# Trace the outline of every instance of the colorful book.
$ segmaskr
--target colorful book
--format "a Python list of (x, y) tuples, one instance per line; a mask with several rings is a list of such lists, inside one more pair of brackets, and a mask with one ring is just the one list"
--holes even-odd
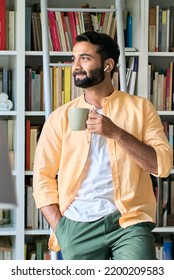
[(25, 133), (25, 168), (26, 170), (30, 170), (30, 120), (26, 120)]
[(61, 50), (65, 52), (67, 51), (67, 47), (66, 43), (65, 34), (63, 26), (62, 18), (61, 13), (60, 11), (55, 11), (55, 15), (57, 24), (57, 29), (59, 30), (60, 40), (61, 46)]
[(59, 37), (57, 27), (55, 15), (55, 12), (53, 11), (48, 11), (48, 16), (49, 26), (51, 38), (53, 46), (53, 50), (56, 51), (61, 51), (61, 46)]
[(151, 52), (155, 52), (156, 43), (155, 38), (156, 40), (156, 7), (154, 6), (155, 7), (150, 7), (149, 10), (149, 28), (148, 32), (149, 30), (148, 41), (148, 50)]
[(166, 260), (172, 260), (173, 258), (172, 259), (173, 253), (173, 243), (171, 238), (169, 237), (164, 237), (163, 242), (163, 259)]
[(70, 101), (71, 99), (71, 67), (69, 66), (65, 66), (64, 69), (64, 103), (66, 103)]
[(68, 16), (70, 27), (71, 32), (72, 40), (73, 45), (75, 45), (76, 41), (76, 38), (77, 34), (75, 20), (74, 16), (74, 12), (68, 12)]
[(0, 0), (0, 50), (6, 50), (6, 0)]

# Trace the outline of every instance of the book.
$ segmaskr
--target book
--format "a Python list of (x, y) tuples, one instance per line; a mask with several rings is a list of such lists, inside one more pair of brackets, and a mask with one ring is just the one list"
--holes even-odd
[(170, 51), (169, 50), (169, 38), (170, 30), (169, 32), (170, 24), (170, 8), (167, 8), (166, 19), (166, 52)]
[(32, 41), (31, 39), (32, 45), (32, 49), (33, 51), (37, 51), (38, 50), (37, 48), (37, 44), (36, 29), (36, 23), (35, 16), (35, 12), (32, 12), (31, 15), (32, 29), (32, 39), (31, 37)]
[(43, 260), (43, 241), (41, 240), (37, 240), (36, 243), (36, 260)]
[(25, 40), (25, 50), (27, 51), (31, 51), (31, 7), (25, 7), (25, 35), (26, 33)]
[(63, 79), (62, 72), (62, 68), (63, 67), (59, 66), (57, 67), (56, 68), (56, 72), (57, 88), (57, 99), (56, 108), (61, 107), (59, 106), (63, 105), (62, 94), (62, 82), (63, 84), (62, 79)]
[[(85, 32), (88, 31), (93, 31), (93, 27), (92, 23), (91, 16), (90, 12), (85, 11), (84, 13), (83, 11), (83, 18), (84, 22)], [(87, 9), (89, 8), (89, 4), (87, 3), (85, 3), (81, 5), (82, 8)]]
[(166, 97), (166, 110), (171, 111), (172, 109), (172, 103), (173, 91), (172, 93), (173, 89), (173, 72), (174, 72), (173, 68), (173, 64), (172, 60), (169, 64), (169, 76), (167, 88)]
[(174, 6), (170, 6), (169, 8), (170, 10), (170, 16), (169, 31), (169, 52), (170, 50), (171, 52), (174, 47)]
[(79, 20), (80, 30), (81, 32), (79, 33), (84, 33), (85, 32), (85, 28), (84, 21), (83, 12), (78, 12), (78, 16)]
[(113, 40), (116, 40), (117, 33), (116, 35), (117, 32), (115, 31), (117, 31), (116, 28), (116, 13), (114, 13), (112, 19), (110, 31), (109, 35), (110, 35)]
[(74, 12), (68, 12), (68, 14), (67, 12), (68, 16), (70, 28), (72, 40), (72, 44), (75, 45), (76, 41), (77, 34), (75, 20), (74, 16)]
[(53, 50), (56, 51), (61, 51), (61, 46), (59, 37), (57, 27), (55, 15), (55, 12), (53, 11), (48, 11), (48, 18), (50, 33), (53, 46)]
[(25, 110), (30, 111), (31, 111), (31, 75), (32, 71), (31, 67), (26, 67), (25, 74)]
[(40, 75), (36, 70), (32, 70), (31, 73), (31, 111), (40, 111)]
[(164, 237), (163, 240), (163, 259), (166, 260), (172, 260), (173, 252), (173, 243), (171, 237)]
[(6, 0), (0, 0), (0, 8), (1, 6), (0, 11), (0, 50), (6, 50)]
[(163, 184), (162, 178), (159, 178), (158, 176), (157, 181), (157, 192), (156, 190), (157, 194), (157, 204), (156, 219), (156, 226), (159, 227), (163, 226), (163, 192), (162, 188)]
[(25, 209), (26, 213), (25, 211), (26, 216), (25, 223), (25, 227), (28, 229), (32, 229), (33, 217), (34, 207), (35, 207), (34, 203), (33, 194), (33, 190), (31, 185), (26, 185), (25, 188), (26, 201), (25, 202)]
[(30, 170), (30, 126), (31, 124), (29, 118), (27, 121), (26, 119), (25, 132), (25, 168), (26, 170)]
[[(112, 11), (108, 13), (108, 19), (107, 20), (105, 33), (109, 35), (110, 35), (110, 31), (112, 23), (112, 20), (115, 12), (113, 11)], [(111, 5), (110, 8), (111, 10), (114, 9), (114, 5)]]
[(53, 108), (55, 111), (57, 104), (57, 95), (58, 97), (57, 90), (57, 83), (58, 85), (57, 76), (57, 66), (53, 66), (52, 68), (53, 74)]
[(76, 27), (77, 35), (80, 35), (81, 33), (80, 29), (80, 25), (79, 21), (78, 12), (76, 12), (78, 11), (74, 12), (74, 15)]
[(149, 10), (149, 26), (148, 43), (148, 50), (151, 52), (155, 52), (156, 43), (155, 38), (156, 40), (156, 7), (154, 6), (155, 7), (150, 7)]
[(34, 160), (35, 152), (38, 140), (41, 130), (41, 126), (39, 125), (31, 125), (30, 128), (30, 169), (28, 170), (33, 170)]
[(55, 11), (56, 20), (57, 26), (57, 28), (59, 31), (60, 36), (61, 50), (65, 52), (67, 51), (67, 47), (66, 43), (65, 34), (63, 26), (62, 18), (61, 13), (60, 11)]
[(99, 32), (101, 33), (105, 33), (103, 31), (103, 27), (105, 20), (105, 16), (107, 16), (107, 13), (103, 12), (101, 13), (100, 26)]
[(35, 23), (36, 33), (36, 37), (37, 51), (42, 51), (42, 32), (41, 27), (40, 12), (35, 12), (34, 15)]
[(129, 67), (131, 71), (130, 78), (130, 80), (128, 86), (128, 91), (130, 94), (134, 94), (135, 90), (136, 81), (138, 69), (138, 57), (132, 57), (132, 62), (130, 58)]
[(163, 260), (163, 245), (159, 243), (157, 243), (155, 244), (156, 258), (158, 260)]
[(168, 9), (164, 8), (162, 10), (162, 46), (161, 51), (166, 52), (167, 50), (167, 43), (166, 45), (167, 41), (167, 10)]
[(156, 70), (153, 74), (153, 80), (152, 85), (153, 83), (152, 98), (152, 102), (155, 108), (157, 109), (158, 95), (158, 87), (157, 89), (158, 76), (159, 74)]
[(8, 46), (7, 44), (6, 49), (11, 50), (15, 50), (15, 13), (16, 15), (15, 11), (6, 11), (7, 15), (6, 13), (7, 20), (6, 29), (6, 37), (8, 37)]
[(37, 51), (41, 51), (42, 49), (41, 31), (40, 13), (40, 4), (38, 3), (33, 3), (31, 7), (31, 12), (32, 30), (32, 50)]
[(171, 208), (170, 211), (172, 216), (173, 214), (174, 216), (174, 180), (171, 181), (170, 195), (171, 205), (170, 203)]
[(163, 220), (162, 224), (165, 228), (167, 226), (167, 222), (168, 208), (168, 197), (169, 193), (168, 192), (169, 188), (169, 184), (168, 180), (163, 180), (162, 192), (163, 202)]
[(163, 8), (159, 7), (159, 11), (158, 18), (159, 16), (158, 25), (158, 51), (161, 51), (162, 49), (162, 9)]
[(65, 35), (65, 39), (67, 51), (71, 51), (71, 45), (69, 35), (67, 28), (67, 25), (66, 24), (64, 12), (61, 12), (61, 16), (63, 28), (63, 31)]
[(68, 12), (64, 12), (64, 17), (66, 25), (67, 34), (66, 38), (67, 36), (67, 41), (69, 42), (70, 48), (70, 52), (72, 49), (73, 45), (72, 36), (71, 32), (69, 19), (68, 16)]
[(71, 67), (67, 66), (65, 66), (64, 69), (64, 103), (66, 103), (70, 101), (71, 99)]
[(157, 83), (157, 109), (158, 111), (166, 109), (164, 107), (165, 94), (164, 90), (165, 80), (164, 74), (158, 74)]
[(14, 149), (14, 136), (15, 124), (15, 120), (11, 119), (9, 119), (7, 120), (8, 124), (8, 151), (13, 151)]
[(155, 36), (156, 34), (155, 39), (155, 52), (158, 52), (159, 50), (159, 5), (156, 5), (156, 21), (155, 28), (156, 26), (155, 32)]
[(126, 36), (126, 47), (132, 47), (132, 35), (133, 37), (132, 33), (132, 30), (133, 26), (132, 28), (133, 20), (132, 15), (128, 13), (127, 20)]

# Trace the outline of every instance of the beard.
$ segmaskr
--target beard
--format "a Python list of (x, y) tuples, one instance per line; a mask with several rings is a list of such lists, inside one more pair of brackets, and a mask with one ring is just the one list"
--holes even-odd
[[(104, 73), (103, 68), (98, 68), (93, 70), (92, 69), (89, 73), (89, 76), (86, 75), (88, 74), (84, 71), (80, 71), (75, 73), (73, 73), (74, 78), (74, 82), (77, 87), (86, 88), (88, 88), (96, 85), (100, 83), (104, 80), (105, 76)], [(87, 76), (82, 79), (79, 79), (78, 77), (76, 80), (76, 75), (80, 75), (79, 74), (85, 75)]]

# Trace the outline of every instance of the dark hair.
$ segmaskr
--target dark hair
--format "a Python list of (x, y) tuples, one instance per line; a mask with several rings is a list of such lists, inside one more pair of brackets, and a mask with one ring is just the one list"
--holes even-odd
[(118, 45), (109, 35), (103, 33), (99, 33), (94, 31), (88, 31), (86, 32), (81, 34), (76, 37), (76, 42), (81, 42), (86, 41), (91, 43), (92, 44), (97, 46), (97, 53), (100, 54), (102, 63), (104, 63), (105, 60), (109, 58), (111, 58), (114, 60), (115, 64), (113, 69), (111, 72), (111, 77), (112, 77), (115, 70), (115, 68), (118, 62), (118, 60), (120, 53)]

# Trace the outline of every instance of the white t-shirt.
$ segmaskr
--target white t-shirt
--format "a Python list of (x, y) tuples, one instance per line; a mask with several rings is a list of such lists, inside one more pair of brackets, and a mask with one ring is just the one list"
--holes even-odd
[[(112, 181), (112, 177), (110, 163), (106, 138), (102, 136), (96, 134), (92, 134), (91, 140), (90, 153), (90, 158), (91, 162), (88, 173), (86, 177), (82, 183), (80, 188), (73, 202), (69, 206), (64, 215), (68, 218), (72, 220), (84, 222), (97, 220), (104, 216), (113, 212), (117, 210), (114, 200), (113, 186)], [(97, 110), (101, 113), (101, 111)]]

